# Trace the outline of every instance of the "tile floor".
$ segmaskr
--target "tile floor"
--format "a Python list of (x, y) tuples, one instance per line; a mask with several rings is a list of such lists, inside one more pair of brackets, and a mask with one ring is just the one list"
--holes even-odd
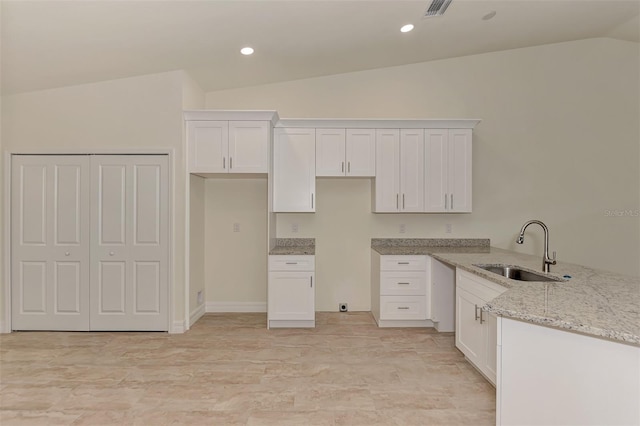
[(469, 365), (455, 347), (452, 333), (438, 333), (431, 329), (378, 329), (369, 313), (318, 313), (316, 329), (265, 329), (266, 314), (206, 314), (185, 334), (148, 333), (22, 332), (0, 336), (0, 421), (1, 425), (102, 425), (121, 424), (154, 425), (483, 425), (495, 425), (495, 389)]

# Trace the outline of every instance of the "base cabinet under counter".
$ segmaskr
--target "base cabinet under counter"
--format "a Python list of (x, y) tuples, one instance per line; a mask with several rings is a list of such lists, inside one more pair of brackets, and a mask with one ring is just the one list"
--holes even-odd
[(379, 327), (430, 327), (434, 325), (430, 318), (430, 287), (429, 283), (430, 273), (430, 258), (426, 256), (395, 256), (381, 255), (372, 249), (372, 313)]
[(269, 263), (267, 301), (267, 320), (268, 328), (315, 328), (315, 256), (309, 255), (269, 255)]
[(508, 289), (471, 273), (457, 269), (456, 274), (456, 301), (455, 342), (456, 346), (465, 356), (492, 384), (496, 385), (497, 351), (497, 317), (481, 309), (485, 304)]

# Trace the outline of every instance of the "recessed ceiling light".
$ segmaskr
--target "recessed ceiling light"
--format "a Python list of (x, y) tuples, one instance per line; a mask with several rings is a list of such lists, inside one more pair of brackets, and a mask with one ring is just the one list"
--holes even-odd
[(404, 33), (412, 31), (414, 29), (414, 25), (410, 24), (405, 24), (407, 25), (402, 26), (400, 30), (400, 31)]
[(245, 47), (240, 50), (241, 54), (246, 55), (250, 55), (254, 53), (254, 49), (250, 47)]
[(491, 11), (482, 17), (483, 20), (489, 20), (496, 16), (496, 11)]

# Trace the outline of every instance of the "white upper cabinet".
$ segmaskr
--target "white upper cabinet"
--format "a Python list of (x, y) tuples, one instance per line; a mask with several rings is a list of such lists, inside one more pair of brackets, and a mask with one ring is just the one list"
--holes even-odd
[(315, 167), (315, 129), (309, 128), (275, 128), (274, 133), (274, 170), (273, 175), (274, 185), (273, 204), (274, 212), (315, 212), (315, 178), (316, 174)]
[(345, 129), (329, 129), (319, 128), (315, 129), (316, 135), (316, 176), (344, 176), (346, 170), (345, 157), (346, 135)]
[(229, 142), (228, 146), (229, 164), (229, 173), (267, 173), (268, 169), (268, 150), (270, 135), (270, 127), (269, 122), (263, 121), (229, 121)]
[(472, 212), (472, 129), (426, 129), (425, 137), (425, 212)]
[(340, 129), (316, 128), (316, 176), (322, 177), (329, 176), (346, 176), (369, 177), (375, 176), (375, 129)]
[(371, 177), (375, 176), (376, 155), (375, 140), (375, 129), (346, 129), (346, 163), (345, 172), (346, 176)]
[(268, 151), (270, 136), (270, 123), (266, 121), (189, 121), (187, 126), (189, 173), (268, 173)]
[(420, 129), (378, 129), (376, 133), (376, 171), (374, 211), (379, 213), (388, 212), (423, 212), (424, 192), (424, 175), (423, 169), (424, 147), (424, 131)]
[(376, 132), (376, 170), (374, 211), (382, 213), (389, 212), (398, 212), (400, 206), (399, 202), (400, 184), (400, 133), (398, 129), (378, 129)]

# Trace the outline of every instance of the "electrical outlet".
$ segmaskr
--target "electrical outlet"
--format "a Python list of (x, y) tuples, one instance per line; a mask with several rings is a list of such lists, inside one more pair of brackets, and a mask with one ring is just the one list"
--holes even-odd
[(347, 312), (348, 310), (348, 304), (346, 303), (339, 303), (339, 311), (342, 312)]
[(240, 224), (238, 223), (234, 223), (233, 226), (233, 232), (240, 232)]
[(445, 227), (445, 232), (448, 234), (452, 233), (452, 224), (446, 224)]
[(299, 228), (297, 223), (292, 223), (291, 226), (291, 232), (294, 233), (298, 233)]
[(406, 232), (406, 225), (404, 224), (400, 224), (399, 227), (399, 233), (403, 234), (404, 233)]
[(203, 295), (203, 291), (201, 289), (197, 294), (197, 302), (199, 305), (203, 303), (204, 301)]

